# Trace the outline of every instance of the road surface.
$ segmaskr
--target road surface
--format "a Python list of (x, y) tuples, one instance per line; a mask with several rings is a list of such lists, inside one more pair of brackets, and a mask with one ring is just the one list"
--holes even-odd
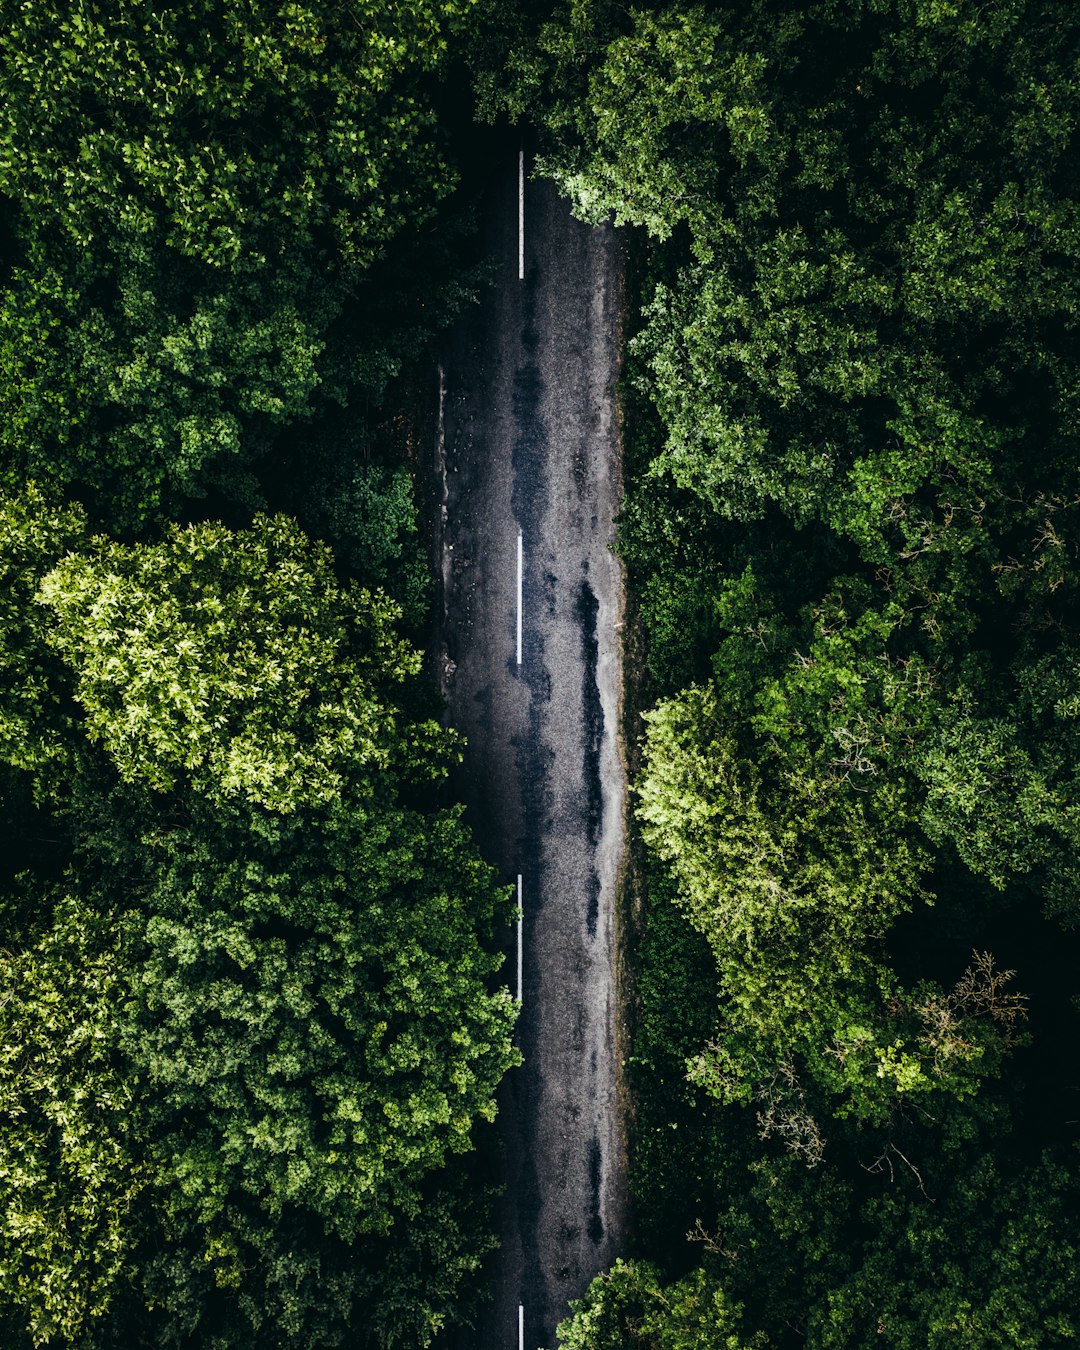
[(471, 1350), (554, 1349), (554, 1328), (594, 1275), (609, 1266), (621, 1248), (625, 1225), (625, 1155), (619, 1108), (619, 1048), (616, 1031), (615, 897), (623, 849), (624, 773), (619, 750), (621, 571), (610, 549), (621, 484), (615, 389), (619, 356), (621, 261), (614, 230), (576, 223), (550, 183), (527, 180), (513, 146), (493, 180), (485, 213), (487, 241), (498, 268), (497, 284), (446, 345), (442, 362), (438, 465), (443, 492), (444, 685), (451, 723), (467, 735), (468, 747), (457, 789), (484, 852), (510, 884), (520, 883), (524, 920), (507, 944), (507, 982), (524, 997), (517, 1038), (526, 1062), (508, 1076), (499, 1099), (505, 1195), (498, 1218), (502, 1245), (490, 1268), (494, 1296), (482, 1324), (459, 1338)]

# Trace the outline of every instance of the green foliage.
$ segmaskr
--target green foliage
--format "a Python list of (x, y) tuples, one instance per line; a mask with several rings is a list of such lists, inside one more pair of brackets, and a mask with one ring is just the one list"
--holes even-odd
[[(1066, 989), (1049, 989), (1054, 952), (1070, 942), (1045, 916), (1075, 924), (1077, 880), (1077, 368), (1077, 15), (1061, 0), (942, 4), (881, 0), (611, 6), (604, 0), (568, 0), (506, 24), (504, 73), (483, 85), (489, 109), (540, 110), (542, 159), (584, 218), (638, 226), (630, 288), (637, 303), (628, 364), (629, 490), (620, 543), (645, 621), (656, 706), (647, 714), (636, 804), (657, 931), (665, 934), (677, 906), (715, 963), (715, 1025), (686, 1017), (684, 945), (659, 937), (644, 948), (635, 1065), (644, 1102), (634, 1154), (637, 1190), (671, 1219), (647, 1223), (641, 1255), (655, 1257), (659, 1323), (674, 1336), (685, 1283), (669, 1235), (701, 1220), (702, 1270), (752, 1327), (780, 1345), (1051, 1345), (1074, 1339), (1075, 1154), (1041, 1151), (1071, 1135), (1054, 1086), (1077, 1027), (1067, 1001), (1076, 953), (1060, 962)], [(650, 1315), (640, 1302), (597, 1332), (597, 1343), (634, 1344)], [(1031, 996), (1031, 1035), (1019, 1032), (1026, 1006), (992, 948)], [(623, 1274), (594, 1303), (616, 1310)], [(588, 1344), (584, 1309), (563, 1334)]]
[(471, 1149), (474, 1123), (494, 1116), (494, 1087), (516, 1056), (510, 1040), (515, 1008), (506, 990), (489, 993), (484, 985), (500, 963), (479, 941), (507, 916), (508, 898), (473, 852), (456, 813), (423, 816), (383, 801), (344, 801), (283, 816), (180, 797), (166, 816), (145, 790), (126, 790), (89, 824), (83, 843), (95, 857), (115, 857), (143, 898), (126, 922), (134, 954), (124, 1014), (113, 1023), (127, 1063), (146, 1087), (149, 1138), (158, 1189), (157, 1217), (176, 1255), (147, 1262), (148, 1289), (172, 1327), (213, 1328), (217, 1304), (226, 1299), (230, 1345), (254, 1344), (259, 1330), (292, 1336), (286, 1343), (341, 1343), (349, 1327), (367, 1325), (372, 1346), (425, 1345), (444, 1323), (487, 1243), (461, 1187), (443, 1192), (439, 1178), (452, 1156)]
[[(18, 2), (0, 17), (0, 199), (5, 207), (0, 307), (0, 782), (5, 894), (0, 1099), (0, 1335), (10, 1345), (417, 1348), (469, 1310), (490, 1233), (490, 1198), (466, 1165), (476, 1123), (492, 1119), (497, 1081), (512, 1062), (513, 1003), (496, 981), (495, 934), (510, 906), (440, 788), (457, 743), (441, 726), (406, 632), (421, 632), (429, 595), (398, 404), (384, 406), (395, 379), (470, 294), (479, 272), (465, 256), (471, 208), (441, 209), (457, 181), (441, 84), (472, 1), (264, 4), (89, 2), (69, 12)], [(286, 504), (321, 543), (266, 503)]]
[[(47, 642), (71, 666), (88, 737), (101, 742), (123, 778), (166, 790), (184, 773), (202, 792), (219, 797), (237, 795), (281, 812), (336, 798), (347, 776), (367, 776), (408, 763), (386, 695), (418, 667), (418, 657), (393, 632), (398, 611), (384, 596), (339, 587), (328, 551), (311, 545), (288, 518), (259, 518), (250, 530), (234, 533), (217, 524), (168, 528), (164, 544), (128, 546), (99, 539), (91, 553), (66, 557), (43, 581), (39, 597), (55, 617)], [(434, 724), (411, 729), (413, 740), (433, 744), (440, 734)]]
[(957, 1345), (1027, 1348), (1070, 1343), (1080, 1332), (1076, 1314), (1075, 1157), (1043, 1157), (1016, 1171), (1002, 1171), (987, 1157), (952, 1155), (932, 1195), (897, 1155), (877, 1175), (888, 1181), (871, 1189), (839, 1185), (835, 1174), (815, 1175), (809, 1187), (784, 1163), (758, 1164), (741, 1182), (736, 1202), (720, 1214), (714, 1236), (699, 1224), (695, 1237), (703, 1248), (702, 1264), (685, 1277), (667, 1280), (651, 1262), (619, 1262), (593, 1285), (560, 1330), (561, 1346), (623, 1349), (801, 1344), (819, 1350), (877, 1344), (911, 1350), (925, 1346), (940, 1350)]
[(0, 494), (0, 756), (5, 763), (34, 772), (43, 782), (71, 757), (71, 718), (65, 705), (63, 680), (44, 643), (44, 617), (35, 599), (44, 576), (74, 547), (85, 541), (85, 517), (77, 506), (54, 507), (33, 484), (19, 495)]
[[(493, 1119), (496, 1084), (512, 1063), (514, 1005), (507, 990), (487, 987), (502, 960), (487, 949), (511, 902), (474, 851), (458, 812), (431, 801), (454, 743), (439, 726), (408, 711), (420, 657), (396, 632), (397, 607), (383, 595), (337, 580), (332, 555), (285, 518), (259, 517), (247, 531), (211, 524), (167, 528), (161, 543), (125, 544), (86, 535), (82, 514), (30, 493), (6, 500), (0, 564), (8, 570), (9, 764), (32, 772), (74, 839), (74, 859), (56, 910), (12, 896), (7, 939), (23, 945), (10, 962), (8, 1073), (3, 1085), (9, 1190), (0, 1190), (0, 1296), (39, 1342), (52, 1333), (102, 1346), (153, 1333), (161, 1343), (249, 1346), (268, 1334), (289, 1345), (342, 1344), (360, 1326), (372, 1346), (429, 1345), (488, 1246), (482, 1211), (447, 1167), (472, 1148), (475, 1122)], [(41, 743), (20, 731), (59, 708)], [(26, 1045), (40, 1044), (40, 1067), (27, 1073)]]
[(80, 295), (50, 262), (43, 245), (30, 246), (27, 266), (15, 268), (5, 287), (0, 305), (0, 377), (4, 395), (0, 410), (0, 445), (7, 468), (6, 479), (14, 478), (9, 466), (20, 463), (29, 472), (31, 463), (44, 465), (47, 454), (78, 455), (80, 409), (93, 385), (93, 375), (84, 368), (83, 354), (72, 340), (71, 317), (79, 305)]
[[(123, 1030), (130, 1059), (152, 1090), (155, 1124), (177, 1188), (176, 1203), (212, 1232), (230, 1226), (229, 1202), (247, 1195), (273, 1220), (288, 1206), (302, 1205), (344, 1238), (388, 1230), (395, 1212), (419, 1212), (418, 1182), (450, 1154), (468, 1150), (475, 1118), (492, 1118), (494, 1088), (509, 1062), (513, 1005), (506, 990), (485, 994), (484, 980), (501, 962), (483, 951), (476, 934), (506, 914), (506, 898), (474, 856), (456, 815), (426, 817), (382, 803), (343, 803), (289, 823), (192, 804), (187, 828), (162, 831), (152, 815), (150, 830), (128, 841), (157, 859), (143, 902), (131, 1020)], [(224, 1264), (231, 1261), (227, 1238), (220, 1239)]]
[(403, 538), (416, 532), (411, 484), (408, 474), (403, 468), (390, 470), (376, 462), (355, 466), (347, 479), (341, 482), (321, 482), (311, 495), (311, 510), (324, 522), (327, 533), (336, 541), (340, 553), (354, 571), (375, 583), (385, 583), (392, 567), (402, 556)]
[[(94, 242), (103, 226), (138, 234), (161, 228), (170, 248), (220, 268), (239, 259), (262, 267), (258, 244), (285, 223), (301, 242), (326, 226), (347, 256), (365, 265), (429, 192), (416, 160), (429, 172), (442, 166), (429, 144), (431, 117), (411, 85), (417, 74), (437, 68), (446, 49), (446, 36), (468, 5), (368, 4), (348, 16), (318, 3), (286, 7), (196, 2), (166, 13), (136, 2), (108, 15), (95, 6), (64, 16), (27, 4), (10, 14), (1, 46), (9, 95), (0, 124), (0, 189), (13, 192), (80, 248)], [(125, 203), (118, 217), (111, 216), (118, 199)]]
[(904, 801), (899, 794), (883, 793), (882, 803), (849, 790), (843, 775), (829, 785), (776, 754), (769, 774), (741, 764), (713, 690), (692, 687), (647, 714), (646, 765), (637, 794), (644, 838), (671, 865), (696, 924), (714, 944), (734, 948), (801, 946), (800, 959), (821, 946), (828, 962), (844, 961), (843, 952), (858, 952), (868, 932), (877, 929), (917, 895), (922, 860), (906, 841)]
[(383, 588), (399, 602), (407, 627), (419, 628), (429, 603), (430, 582), (427, 563), (419, 544), (412, 481), (404, 467), (391, 468), (376, 462), (354, 462), (339, 450), (321, 478), (304, 499), (303, 513), (311, 528), (331, 542), (336, 556), (366, 585)]
[(918, 896), (923, 860), (908, 841), (912, 823), (901, 796), (851, 791), (844, 775), (831, 785), (791, 770), (779, 755), (758, 768), (740, 765), (713, 692), (692, 688), (648, 714), (645, 766), (638, 790), (642, 837), (673, 870), (679, 901), (712, 950), (718, 968), (721, 1027), (719, 1037), (692, 1066), (692, 1074), (722, 1101), (764, 1101), (767, 1128), (787, 1137), (789, 1146), (817, 1162), (822, 1146), (815, 1117), (806, 1107), (806, 1089), (815, 1084), (833, 1094), (830, 1111), (883, 1124), (911, 1096), (946, 1093), (962, 1100), (977, 1089), (980, 1077), (997, 1070), (1022, 1006), (1005, 992), (990, 957), (980, 957), (951, 995), (926, 984), (906, 994), (868, 947), (901, 908)]
[(7, 94), (0, 115), (0, 194), (19, 205), (14, 228), (22, 252), (0, 302), (0, 472), (10, 485), (32, 477), (84, 493), (108, 522), (128, 529), (211, 489), (249, 506), (261, 497), (254, 467), (289, 423), (308, 420), (325, 404), (381, 395), (400, 357), (402, 315), (393, 315), (368, 331), (379, 304), (376, 267), (395, 240), (426, 222), (456, 182), (435, 123), (433, 102), (451, 37), (469, 8), (466, 3), (335, 5), (211, 4), (200, 1), (164, 10), (146, 3), (82, 7), (68, 16), (24, 3), (0, 23), (0, 73)]
[(717, 1111), (703, 1089), (687, 1079), (686, 1066), (714, 1032), (717, 1001), (717, 977), (711, 950), (673, 903), (674, 888), (664, 874), (649, 876), (649, 911), (646, 931), (636, 945), (635, 991), (638, 1002), (632, 1055), (628, 1057), (626, 1071), (635, 1106), (631, 1182), (638, 1232), (649, 1248), (692, 1226), (695, 1216), (715, 1207), (713, 1160), (720, 1146)]
[(19, 1309), (35, 1345), (74, 1341), (87, 1323), (104, 1314), (118, 1285), (132, 1278), (137, 1237), (134, 1214), (153, 1179), (153, 1170), (141, 1146), (145, 1133), (144, 1101), (136, 1083), (117, 1056), (113, 1029), (118, 1004), (124, 997), (125, 954), (116, 934), (91, 907), (71, 896), (56, 899), (52, 926), (20, 950), (4, 949), (0, 970), (0, 1300)]
[[(175, 508), (181, 495), (203, 495), (210, 485), (244, 501), (256, 500), (257, 490), (249, 465), (287, 420), (311, 416), (322, 377), (317, 365), (335, 309), (321, 279), (288, 259), (267, 279), (202, 279), (185, 259), (174, 263), (145, 240), (134, 237), (116, 260), (96, 253), (53, 259), (48, 276), (65, 276), (63, 293), (42, 290), (36, 270), (18, 269), (3, 305), (16, 313), (5, 325), (17, 354), (12, 363), (16, 386), (4, 390), (4, 479), (11, 485), (29, 477), (91, 497), (99, 514), (129, 528), (157, 512), (163, 501)], [(49, 306), (36, 326), (48, 328), (46, 344), (37, 345), (25, 313)], [(120, 273), (118, 283), (106, 287), (94, 268)]]
[(1022, 1350), (1071, 1342), (1080, 1332), (1077, 1315), (1076, 1230), (1070, 1207), (1076, 1204), (1075, 1157), (1058, 1160), (1047, 1157), (1017, 1177), (1002, 1177), (988, 1157), (955, 1179), (937, 1206), (882, 1196), (867, 1206), (865, 1217), (871, 1237), (862, 1263), (848, 1280), (831, 1293), (827, 1305), (816, 1314), (809, 1343), (825, 1347), (867, 1343), (872, 1336), (903, 1350), (940, 1350), (960, 1344), (987, 1348), (1007, 1346)]
[(628, 1263), (618, 1260), (610, 1272), (595, 1278), (585, 1298), (571, 1305), (573, 1316), (559, 1327), (560, 1343), (569, 1350), (698, 1350), (705, 1345), (720, 1350), (749, 1350), (769, 1344), (763, 1336), (745, 1337), (740, 1330), (739, 1308), (730, 1306), (722, 1288), (700, 1268), (675, 1285), (664, 1287), (659, 1270), (645, 1262)]
[(453, 1163), (424, 1182), (422, 1210), (414, 1216), (399, 1214), (390, 1234), (346, 1242), (329, 1234), (302, 1209), (288, 1207), (277, 1220), (237, 1212), (230, 1234), (235, 1262), (244, 1275), (235, 1287), (219, 1285), (220, 1252), (206, 1252), (205, 1231), (195, 1224), (172, 1223), (165, 1241), (157, 1240), (141, 1254), (139, 1296), (154, 1312), (117, 1300), (91, 1338), (103, 1349), (141, 1335), (164, 1344), (195, 1344), (255, 1350), (269, 1338), (280, 1346), (361, 1347), (365, 1350), (409, 1350), (430, 1345), (438, 1332), (460, 1320), (475, 1299), (475, 1278), (481, 1256), (492, 1246), (488, 1206), (470, 1178)]

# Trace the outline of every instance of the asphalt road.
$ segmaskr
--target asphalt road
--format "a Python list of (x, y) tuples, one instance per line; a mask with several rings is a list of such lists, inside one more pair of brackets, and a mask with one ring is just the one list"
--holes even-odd
[[(519, 176), (516, 149), (511, 146), (493, 178), (484, 213), (487, 242), (498, 268), (497, 285), (446, 344), (442, 359), (439, 468), (443, 489), (444, 686), (451, 720), (469, 743), (457, 788), (483, 850), (509, 883), (521, 879), (522, 1012), (517, 1036), (526, 1061), (502, 1085), (499, 1122), (505, 1195), (499, 1215), (501, 1250), (489, 1267), (494, 1296), (483, 1324), (457, 1341), (470, 1350), (518, 1350), (520, 1316), (526, 1350), (555, 1346), (555, 1327), (572, 1299), (619, 1254), (625, 1227), (625, 1159), (618, 1091), (620, 1053), (616, 1025), (615, 895), (623, 851), (624, 772), (617, 742), (621, 685), (618, 638), (622, 609), (622, 572), (610, 549), (621, 483), (614, 393), (619, 357), (621, 255), (613, 230), (576, 223), (550, 183), (524, 180), (523, 278), (519, 276)], [(517, 933), (507, 940), (507, 980), (518, 987)]]

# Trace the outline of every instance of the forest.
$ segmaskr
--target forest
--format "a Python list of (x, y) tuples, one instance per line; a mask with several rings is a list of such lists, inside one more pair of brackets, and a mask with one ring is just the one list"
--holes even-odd
[(0, 1338), (6, 1346), (427, 1346), (446, 1321), (466, 1315), (491, 1234), (487, 1199), (467, 1167), (475, 1123), (492, 1118), (496, 1083), (515, 1061), (513, 1001), (497, 980), (492, 933), (509, 921), (513, 903), (479, 855), (443, 784), (459, 751), (421, 667), (430, 581), (410, 463), (415, 435), (395, 383), (470, 292), (469, 217), (441, 104), (443, 74), (466, 7), (452, 4), (279, 5), (213, 0), (166, 6), (136, 3), (6, 6), (0, 36), (0, 191), (4, 212), (0, 356), (0, 732), (3, 849), (0, 1031)]
[(633, 1180), (638, 1246), (594, 1285), (561, 1330), (565, 1347), (1043, 1347), (1073, 1343), (1080, 1331), (1077, 1021), (1080, 475), (1077, 456), (1080, 20), (1059, 0), (843, 0), (618, 6), (599, 2), (565, 4), (521, 27), (487, 96), (514, 116), (542, 107), (545, 164), (584, 218), (629, 226), (633, 245), (623, 551), (647, 644), (634, 804), (648, 916), (637, 963)]
[(488, 285), (474, 220), (488, 127), (521, 126), (582, 220), (615, 222), (626, 240), (628, 349), (622, 391), (626, 492), (619, 533), (632, 617), (630, 1128), (634, 1241), (559, 1328), (564, 1350), (757, 1350), (762, 1347), (1036, 1350), (1080, 1339), (1080, 862), (1080, 202), (1080, 16), (1066, 0), (642, 0), (301, 0), (83, 0), (69, 7), (10, 0), (0, 15), (0, 1330), (10, 1347), (426, 1347), (475, 1308), (493, 1235), (492, 1198), (470, 1161), (502, 1076), (519, 1061), (498, 947), (515, 902), (479, 854), (446, 782), (460, 750), (424, 664), (433, 597), (416, 455), (430, 342)]

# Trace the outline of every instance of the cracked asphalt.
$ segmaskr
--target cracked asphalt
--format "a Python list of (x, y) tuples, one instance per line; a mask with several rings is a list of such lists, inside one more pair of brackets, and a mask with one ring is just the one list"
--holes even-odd
[[(438, 471), (442, 482), (443, 682), (451, 721), (469, 741), (456, 787), (483, 850), (509, 884), (521, 874), (523, 899), (523, 1008), (517, 1036), (526, 1061), (502, 1085), (495, 1169), (507, 1188), (499, 1209), (500, 1250), (488, 1268), (494, 1296), (480, 1324), (454, 1341), (470, 1350), (517, 1350), (519, 1305), (524, 1309), (525, 1347), (555, 1347), (555, 1327), (595, 1274), (609, 1266), (621, 1248), (626, 1222), (625, 1147), (619, 1109), (615, 899), (624, 846), (625, 775), (618, 745), (622, 576), (610, 547), (621, 487), (615, 392), (620, 354), (621, 254), (613, 229), (582, 226), (548, 181), (525, 182), (525, 280), (518, 278), (518, 182), (516, 146), (493, 174), (484, 213), (486, 242), (499, 270), (495, 286), (448, 340), (442, 354)], [(520, 530), (523, 556), (521, 665), (517, 661), (517, 552)], [(516, 940), (509, 933), (505, 976), (516, 987)]]

